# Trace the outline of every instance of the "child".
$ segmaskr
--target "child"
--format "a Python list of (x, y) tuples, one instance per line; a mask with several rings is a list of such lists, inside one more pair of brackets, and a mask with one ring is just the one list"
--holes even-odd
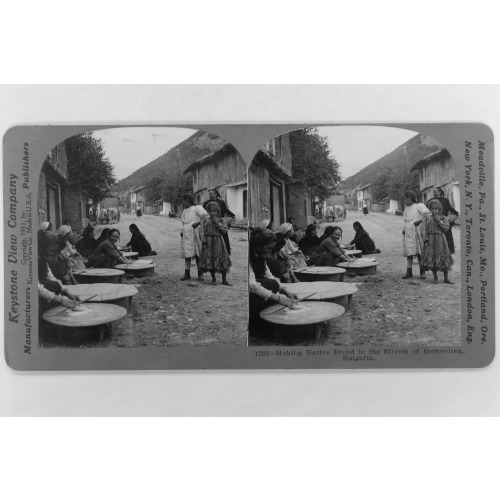
[(421, 267), (424, 270), (432, 269), (434, 279), (434, 285), (438, 283), (437, 271), (441, 269), (444, 273), (444, 283), (453, 284), (448, 278), (448, 272), (453, 263), (451, 255), (445, 237), (445, 233), (449, 228), (449, 223), (446, 217), (441, 214), (442, 207), (439, 200), (435, 199), (430, 201), (428, 207), (431, 213), (424, 214), (421, 226), (421, 233), (424, 244), (422, 252)]
[(228, 228), (226, 222), (220, 215), (220, 210), (219, 206), (216, 202), (212, 202), (207, 205), (209, 217), (206, 216), (202, 219), (199, 233), (202, 245), (199, 266), (201, 272), (210, 272), (212, 277), (212, 284), (216, 286), (216, 279), (215, 272), (222, 272), (222, 285), (233, 286), (226, 280), (226, 274), (231, 266), (231, 263), (224, 240), (223, 234), (228, 232)]

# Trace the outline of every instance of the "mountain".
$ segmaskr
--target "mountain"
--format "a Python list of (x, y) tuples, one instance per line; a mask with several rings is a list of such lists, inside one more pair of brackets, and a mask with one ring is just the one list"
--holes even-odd
[(121, 200), (125, 199), (131, 190), (147, 184), (155, 177), (164, 172), (184, 170), (190, 164), (196, 160), (218, 149), (227, 142), (217, 136), (202, 131), (198, 131), (156, 159), (141, 167), (133, 173), (115, 184), (111, 190), (113, 194), (117, 195)]
[[(364, 185), (372, 183), (381, 172), (387, 168), (394, 169), (409, 166), (410, 168), (418, 161), (429, 154), (443, 148), (443, 145), (431, 137), (423, 134), (419, 134), (399, 146), (394, 150), (386, 155), (367, 166), (352, 176), (343, 181), (338, 185), (337, 190), (345, 194), (347, 198), (352, 198), (358, 188)], [(406, 147), (407, 155), (404, 152)]]

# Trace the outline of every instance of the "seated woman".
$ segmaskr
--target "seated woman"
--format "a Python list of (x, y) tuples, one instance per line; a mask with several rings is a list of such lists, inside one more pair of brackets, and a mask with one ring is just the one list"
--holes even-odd
[(69, 308), (75, 307), (79, 300), (67, 290), (61, 284), (54, 276), (48, 264), (53, 264), (57, 258), (59, 241), (57, 235), (49, 231), (38, 230), (38, 281), (39, 303), (39, 312), (40, 316), (49, 309), (58, 305), (62, 305)]
[(139, 256), (147, 256), (156, 255), (156, 252), (152, 251), (150, 244), (142, 232), (138, 228), (136, 224), (132, 224), (128, 227), (132, 235), (131, 240), (121, 250), (129, 250), (133, 252), (138, 252)]
[(277, 234), (277, 243), (271, 251), (266, 257), (266, 262), (271, 273), (283, 283), (294, 283), (299, 281), (294, 274), (289, 257), (283, 251), (286, 241), (282, 234)]
[(120, 237), (120, 233), (118, 229), (111, 229), (108, 234), (108, 238), (104, 241), (100, 243), (95, 252), (90, 255), (86, 265), (87, 268), (112, 268), (118, 264), (133, 264), (133, 261), (126, 258), (118, 249), (116, 245)]
[(350, 243), (355, 245), (356, 250), (361, 250), (363, 255), (377, 253), (381, 251), (375, 248), (375, 244), (361, 224), (357, 221), (353, 223), (353, 228), (356, 233), (354, 238)]
[(110, 228), (104, 228), (99, 236), (96, 241), (97, 246), (104, 241), (107, 240), (110, 230)]
[(81, 256), (86, 259), (95, 251), (98, 245), (97, 241), (94, 237), (94, 227), (88, 224), (83, 231), (83, 235), (81, 239), (75, 245), (76, 249)]
[(309, 261), (312, 255), (319, 245), (321, 241), (317, 235), (317, 228), (315, 224), (311, 224), (307, 226), (304, 238), (301, 239), (299, 243), (299, 248), (305, 256), (307, 262)]
[(278, 279), (270, 273), (269, 269), (266, 262), (266, 257), (274, 247), (277, 241), (275, 234), (271, 230), (258, 228), (254, 230), (250, 238), (249, 245), (249, 306), (250, 310), (249, 325), (251, 331), (263, 325), (263, 321), (259, 316), (260, 311), (276, 303), (291, 307), (297, 299), (296, 295), (286, 291), (281, 285)]
[(355, 261), (355, 259), (348, 257), (340, 246), (340, 240), (342, 237), (342, 229), (337, 226), (328, 226), (325, 230), (324, 235), (325, 237), (311, 257), (312, 263), (316, 266), (334, 266), (342, 261), (349, 262)]
[(293, 226), (289, 223), (284, 223), (279, 227), (279, 232), (284, 236), (285, 240), (285, 245), (283, 249), (285, 253), (289, 258), (293, 269), (296, 270), (301, 269), (307, 266), (306, 260), (297, 243), (291, 239), (294, 234)]

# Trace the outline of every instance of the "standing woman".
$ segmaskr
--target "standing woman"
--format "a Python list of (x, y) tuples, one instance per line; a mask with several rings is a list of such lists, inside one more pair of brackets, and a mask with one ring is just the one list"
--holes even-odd
[[(181, 256), (185, 262), (185, 271), (184, 276), (180, 279), (183, 281), (191, 279), (190, 271), (191, 265), (191, 260), (194, 258), (198, 267), (198, 265), (201, 250), (201, 243), (199, 235), (199, 227), (202, 217), (208, 217), (208, 214), (202, 206), (196, 204), (192, 193), (187, 193), (182, 196), (182, 204), (184, 208), (181, 218), (182, 225), (181, 238)], [(203, 281), (203, 272), (198, 268), (198, 280)]]
[[(235, 214), (230, 211), (227, 205), (223, 199), (222, 201), (220, 194), (217, 189), (210, 189), (209, 192), (209, 200), (203, 203), (203, 208), (207, 211), (208, 204), (212, 202), (216, 202), (219, 206), (220, 213), (220, 217), (228, 217), (235, 218)], [(227, 231), (223, 236), (224, 242), (229, 256), (231, 253), (229, 238)]]
[(99, 244), (94, 253), (91, 254), (86, 264), (87, 268), (112, 268), (118, 264), (133, 264), (133, 261), (128, 259), (118, 250), (117, 245), (120, 237), (120, 233), (118, 229), (110, 229), (107, 239)]
[[(436, 187), (433, 191), (433, 199), (437, 199), (441, 203), (442, 209), (441, 214), (448, 218), (450, 227), (444, 233), (450, 253), (451, 254), (455, 254), (455, 248), (454, 241), (452, 233), (452, 227), (459, 216), (459, 212), (453, 208), (449, 200), (445, 196), (444, 191), (440, 187)], [(430, 208), (429, 204), (432, 200), (432, 199), (427, 202), (427, 207)]]
[[(403, 279), (413, 278), (412, 270), (413, 259), (416, 255), (420, 266), (420, 259), (422, 254), (423, 244), (419, 227), (425, 214), (431, 213), (424, 204), (418, 202), (415, 194), (411, 191), (404, 192), (404, 202), (406, 206), (404, 213), (404, 228), (402, 232), (403, 236), (403, 254), (407, 259), (407, 269), (406, 273), (403, 277)], [(425, 280), (425, 270), (420, 267), (420, 277)]]

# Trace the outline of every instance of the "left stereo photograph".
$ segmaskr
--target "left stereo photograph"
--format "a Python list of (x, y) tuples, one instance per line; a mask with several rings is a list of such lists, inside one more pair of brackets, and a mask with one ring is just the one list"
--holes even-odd
[(174, 127), (135, 127), (97, 128), (61, 127), (19, 127), (8, 131), (4, 138), (4, 152), (5, 228), (5, 318), (7, 330), (15, 330), (15, 335), (6, 334), (6, 360), (12, 352), (30, 357), (52, 351), (68, 351), (72, 359), (77, 352), (97, 350), (113, 359), (112, 350), (150, 348), (243, 347), (247, 346), (247, 323), (248, 319), (247, 278), (248, 235), (247, 224), (247, 166), (236, 149), (226, 140), (202, 130)]

